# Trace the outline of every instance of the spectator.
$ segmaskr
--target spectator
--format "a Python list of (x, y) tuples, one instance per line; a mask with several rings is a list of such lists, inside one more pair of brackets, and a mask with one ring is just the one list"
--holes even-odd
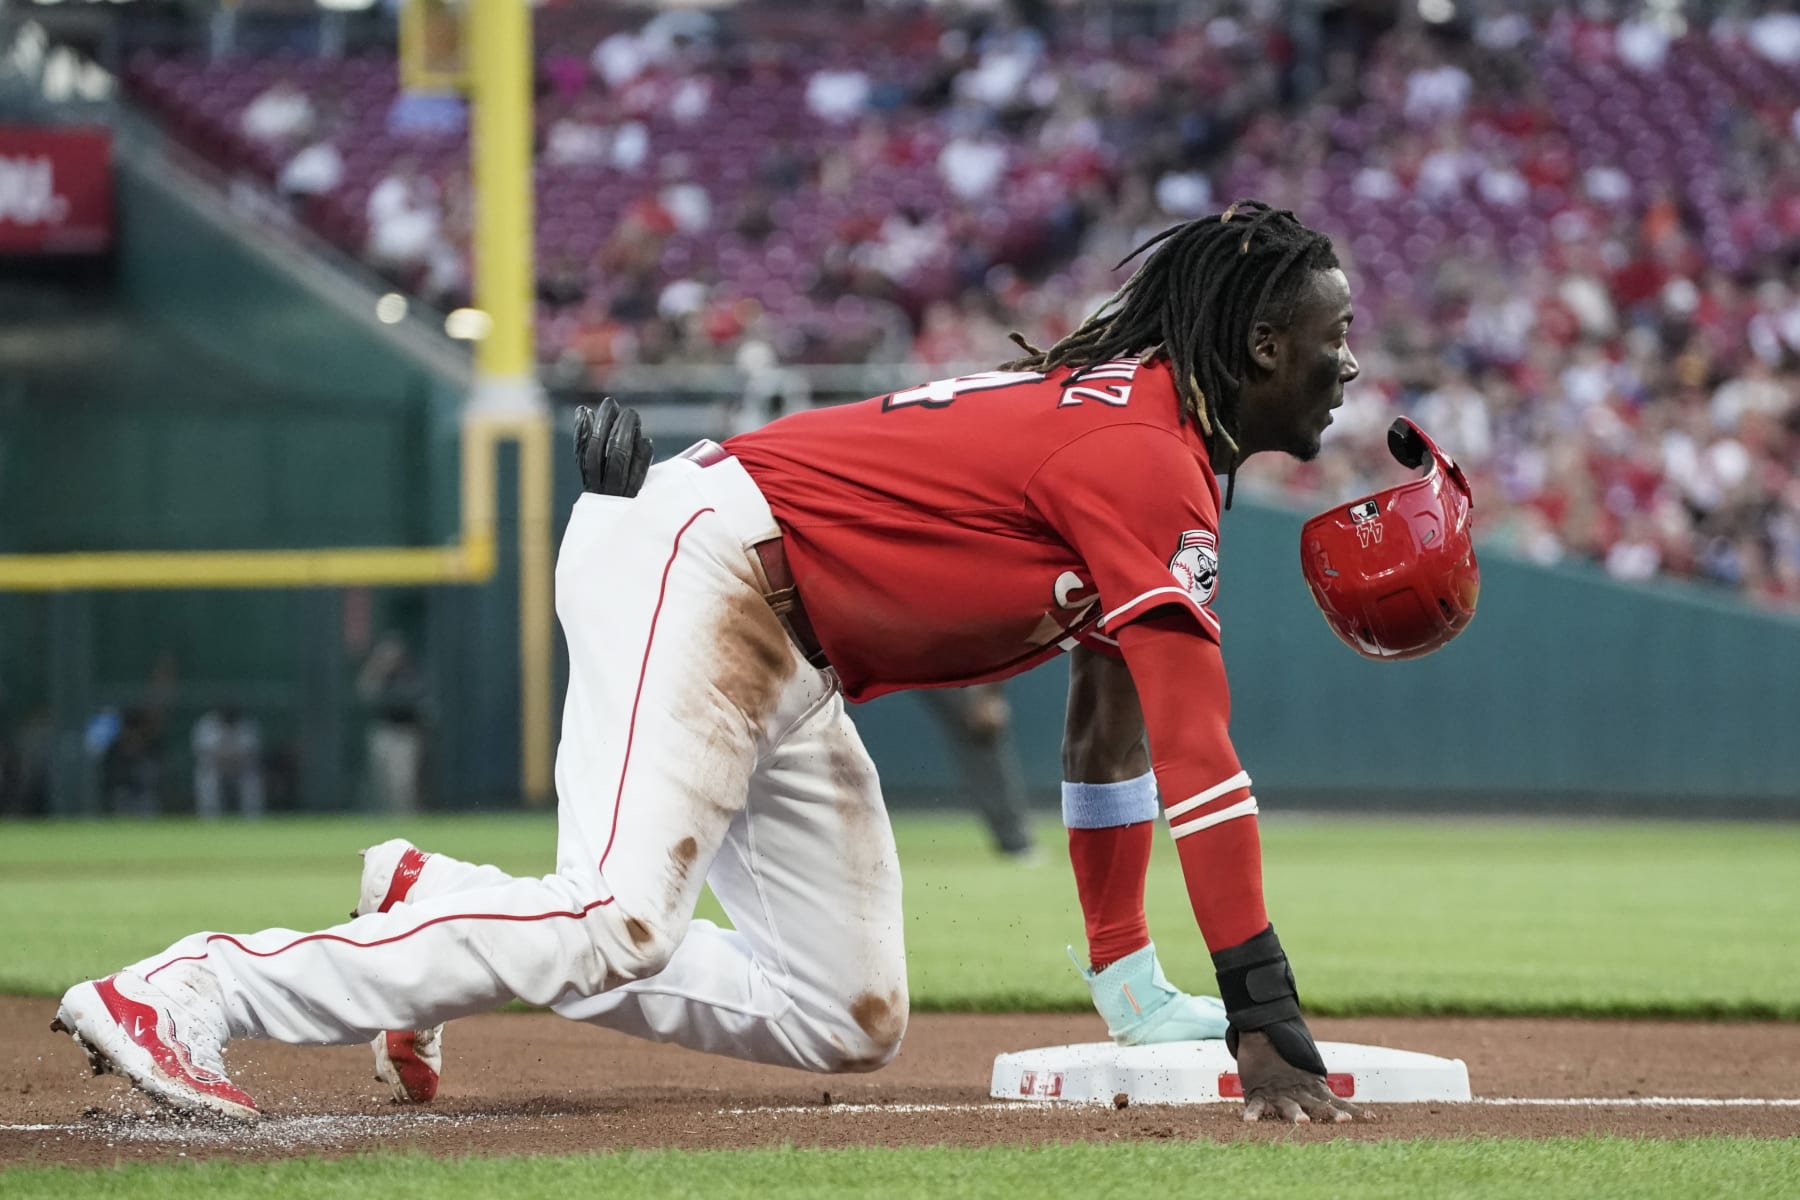
[(983, 817), (996, 853), (1017, 861), (1036, 863), (1039, 859), (1030, 826), (1023, 767), (1010, 732), (1011, 713), (1000, 684), (986, 684), (957, 689), (928, 689), (918, 693), (944, 732), (954, 751), (966, 803), (972, 804)]
[(1481, 165), (1479, 157), (1469, 152), (1461, 143), (1461, 139), (1453, 134), (1441, 139), (1420, 163), (1415, 186), (1416, 195), (1427, 202), (1436, 205), (1444, 205), (1459, 199), (1468, 180), (1479, 172)]
[(51, 765), (58, 734), (48, 708), (41, 707), (26, 715), (13, 729), (10, 743), (9, 770), (4, 801), (0, 801), (0, 815), (34, 817), (49, 815)]
[(711, 226), (712, 206), (710, 195), (705, 187), (690, 177), (690, 163), (682, 156), (671, 156), (662, 160), (663, 185), (657, 195), (657, 201), (672, 223), (674, 232), (689, 235), (698, 234)]
[(163, 768), (163, 748), (159, 724), (150, 711), (141, 707), (105, 711), (89, 726), (89, 748), (99, 747), (101, 789), (105, 810), (114, 815), (151, 819), (160, 815)]
[(714, 92), (714, 86), (712, 80), (703, 76), (690, 76), (677, 80), (671, 87), (661, 107), (678, 125), (691, 125), (703, 119), (711, 109)]
[(1469, 104), (1473, 82), (1468, 72), (1458, 64), (1444, 61), (1427, 61), (1410, 73), (1406, 79), (1403, 112), (1408, 120), (1418, 124), (1454, 121), (1461, 116)]
[(1620, 60), (1636, 71), (1648, 73), (1660, 70), (1666, 61), (1669, 49), (1669, 35), (1663, 23), (1657, 19), (1641, 15), (1622, 22), (1616, 30), (1616, 48)]
[(254, 142), (270, 144), (286, 144), (304, 136), (313, 129), (316, 114), (310, 97), (287, 76), (278, 78), (254, 98), (241, 114), (240, 127), (245, 136)]
[(386, 117), (385, 128), (390, 135), (401, 138), (448, 138), (461, 136), (468, 130), (468, 106), (461, 97), (447, 94), (401, 90), (391, 103)]
[(613, 128), (608, 162), (613, 168), (622, 172), (634, 173), (642, 169), (650, 153), (650, 141), (647, 127), (641, 121), (627, 120)]
[(1645, 514), (1634, 513), (1627, 523), (1626, 532), (1614, 542), (1607, 552), (1604, 567), (1614, 578), (1630, 582), (1641, 582), (1655, 577), (1661, 564), (1661, 554), (1651, 521)]
[(827, 67), (815, 72), (808, 82), (805, 94), (806, 106), (813, 115), (829, 124), (840, 125), (852, 123), (862, 116), (867, 106), (872, 89), (868, 75), (861, 70), (849, 67)]
[(639, 32), (637, 39), (648, 64), (663, 66), (682, 60), (702, 61), (711, 54), (718, 35), (718, 24), (713, 15), (700, 9), (669, 6), (647, 20)]
[(403, 636), (392, 631), (377, 641), (358, 676), (358, 692), (368, 710), (367, 757), (370, 799), (378, 812), (413, 813), (420, 810), (420, 791), (426, 712), (426, 688)]
[(1042, 35), (1028, 27), (992, 30), (979, 41), (978, 60), (955, 80), (955, 89), (958, 95), (993, 111), (1007, 109), (1025, 98), (1024, 93), (1043, 52), (1044, 47)]
[(1752, 357), (1747, 360), (1741, 373), (1721, 383), (1713, 393), (1710, 406), (1713, 423), (1718, 429), (1733, 430), (1747, 413), (1779, 418), (1794, 404), (1794, 389), (1792, 384), (1779, 379), (1769, 364), (1758, 358)]
[(945, 183), (956, 197), (966, 202), (983, 201), (993, 193), (1006, 169), (1009, 155), (1006, 146), (995, 137), (985, 134), (960, 135), (946, 143), (938, 157), (938, 169)]
[(437, 234), (440, 220), (435, 187), (420, 174), (415, 160), (402, 158), (371, 188), (365, 205), (370, 232), (369, 254), (380, 264), (410, 264), (421, 259), (428, 244)]
[(277, 179), (277, 191), (290, 198), (327, 196), (336, 191), (343, 181), (345, 169), (344, 158), (333, 141), (327, 138), (315, 141), (303, 147), (288, 160)]
[(926, 309), (919, 332), (912, 347), (912, 357), (922, 364), (936, 368), (962, 365), (978, 361), (980, 350), (957, 305), (947, 300), (935, 300)]
[(15, 815), (23, 808), (24, 793), (23, 776), (23, 756), (15, 733), (13, 716), (4, 679), (0, 677), (0, 819)]
[(1158, 180), (1155, 187), (1155, 197), (1159, 208), (1171, 218), (1190, 219), (1216, 210), (1211, 184), (1204, 172), (1187, 170), (1166, 172)]
[(1486, 398), (1472, 386), (1466, 374), (1454, 365), (1445, 369), (1443, 381), (1435, 388), (1420, 397), (1417, 406), (1420, 421), (1446, 445), (1455, 446), (1458, 459), (1466, 466), (1479, 466), (1491, 455), (1493, 439), (1490, 410)]
[(948, 251), (947, 232), (942, 224), (917, 207), (906, 206), (884, 220), (875, 239), (856, 248), (852, 255), (854, 260), (873, 269), (897, 284), (905, 284), (928, 264), (938, 259)]
[(632, 82), (650, 65), (651, 57), (648, 49), (634, 31), (618, 31), (607, 36), (597, 43), (590, 57), (590, 68), (609, 90), (617, 91)]
[(579, 102), (572, 111), (554, 121), (547, 131), (540, 160), (550, 167), (580, 167), (606, 164), (611, 156), (613, 139), (611, 131), (600, 117), (598, 103), (590, 98)]
[(1757, 53), (1771, 62), (1786, 65), (1800, 64), (1800, 13), (1789, 11), (1776, 11), (1759, 15), (1750, 21), (1746, 31), (1748, 44)]
[(194, 725), (191, 737), (197, 815), (203, 820), (217, 820), (223, 813), (226, 790), (234, 793), (243, 819), (256, 820), (263, 816), (265, 799), (261, 741), (258, 725), (234, 706), (227, 705), (203, 714)]
[(685, 320), (701, 312), (708, 302), (710, 290), (707, 284), (699, 279), (683, 278), (671, 282), (664, 287), (657, 299), (657, 310), (660, 316), (677, 322)]
[(592, 97), (580, 102), (569, 114), (554, 121), (547, 132), (541, 160), (547, 166), (561, 168), (607, 167), (624, 173), (634, 173), (641, 169), (649, 155), (650, 143), (648, 128), (638, 120), (628, 119), (613, 125), (606, 122), (604, 104)]

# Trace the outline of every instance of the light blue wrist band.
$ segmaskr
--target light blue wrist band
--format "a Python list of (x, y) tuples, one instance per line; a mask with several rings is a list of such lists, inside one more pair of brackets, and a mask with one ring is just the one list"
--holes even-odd
[(1073, 829), (1091, 829), (1117, 827), (1154, 820), (1158, 812), (1158, 795), (1153, 772), (1147, 772), (1135, 778), (1115, 783), (1079, 783), (1064, 781), (1062, 785), (1062, 811), (1065, 827)]

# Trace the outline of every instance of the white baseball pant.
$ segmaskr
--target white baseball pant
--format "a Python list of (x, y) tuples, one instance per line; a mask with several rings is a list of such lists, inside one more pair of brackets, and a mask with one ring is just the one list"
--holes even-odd
[[(129, 969), (151, 977), (173, 963), (199, 960), (217, 980), (232, 1034), (309, 1044), (354, 1044), (383, 1030), (424, 1028), (519, 999), (633, 1034), (751, 1060), (817, 1071), (874, 1070), (897, 1052), (908, 1014), (898, 862), (874, 766), (848, 717), (834, 674), (808, 666), (763, 598), (762, 569), (747, 548), (777, 532), (766, 501), (736, 459), (708, 467), (678, 459), (655, 467), (635, 501), (583, 494), (573, 513), (557, 560), (556, 604), (570, 651), (570, 678), (555, 774), (559, 798), (557, 872), (528, 879), (435, 856), (404, 905), (319, 932), (197, 933)], [(737, 928), (729, 931), (690, 915), (707, 881)]]

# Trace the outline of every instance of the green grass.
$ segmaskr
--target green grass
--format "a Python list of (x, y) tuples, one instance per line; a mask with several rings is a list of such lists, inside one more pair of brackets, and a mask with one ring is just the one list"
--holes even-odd
[(1697, 1197), (1792, 1197), (1800, 1156), (1793, 1141), (1722, 1138), (1664, 1141), (1613, 1138), (1352, 1142), (1298, 1135), (1284, 1142), (1094, 1144), (992, 1149), (860, 1149), (699, 1152), (653, 1151), (591, 1156), (444, 1160), (404, 1154), (244, 1165), (217, 1161), (177, 1167), (130, 1166), (103, 1171), (29, 1168), (0, 1172), (0, 1189), (10, 1200), (179, 1195), (184, 1200), (245, 1197), (365, 1200), (478, 1196), (563, 1200), (572, 1195), (705, 1198), (904, 1196), (1004, 1197), (1073, 1196), (1089, 1198), (1167, 1196), (1372, 1198), (1561, 1197), (1693, 1200)]
[[(1800, 825), (1286, 818), (1264, 819), (1268, 906), (1295, 964), (1304, 998), (1314, 1012), (1752, 1016), (1800, 1018)], [(142, 957), (197, 929), (316, 928), (340, 922), (355, 899), (358, 846), (400, 833), (432, 848), (533, 874), (552, 867), (554, 827), (547, 816), (389, 820), (329, 819), (202, 827), (187, 823), (0, 825), (0, 992), (44, 994)], [(1084, 1009), (1087, 997), (1062, 948), (1081, 941), (1081, 922), (1056, 823), (1044, 825), (1048, 862), (1027, 868), (992, 858), (974, 821), (954, 816), (904, 816), (896, 821), (905, 882), (914, 1009)], [(1206, 987), (1212, 974), (1187, 905), (1171, 843), (1159, 834), (1149, 896), (1152, 932), (1176, 981)]]

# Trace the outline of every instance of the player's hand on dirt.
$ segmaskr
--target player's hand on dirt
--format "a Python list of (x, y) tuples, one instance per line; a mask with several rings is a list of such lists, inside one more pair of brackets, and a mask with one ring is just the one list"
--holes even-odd
[(635, 497), (643, 485), (653, 454), (653, 441), (642, 433), (640, 415), (632, 408), (620, 405), (610, 397), (604, 397), (597, 407), (580, 406), (577, 410), (575, 429), (575, 450), (585, 492), (628, 498)]
[(1291, 1124), (1317, 1122), (1342, 1123), (1358, 1118), (1371, 1119), (1373, 1114), (1331, 1093), (1323, 1076), (1289, 1063), (1279, 1053), (1267, 1034), (1260, 1031), (1245, 1031), (1238, 1036), (1237, 1065), (1245, 1096), (1244, 1121), (1254, 1122), (1271, 1116)]

